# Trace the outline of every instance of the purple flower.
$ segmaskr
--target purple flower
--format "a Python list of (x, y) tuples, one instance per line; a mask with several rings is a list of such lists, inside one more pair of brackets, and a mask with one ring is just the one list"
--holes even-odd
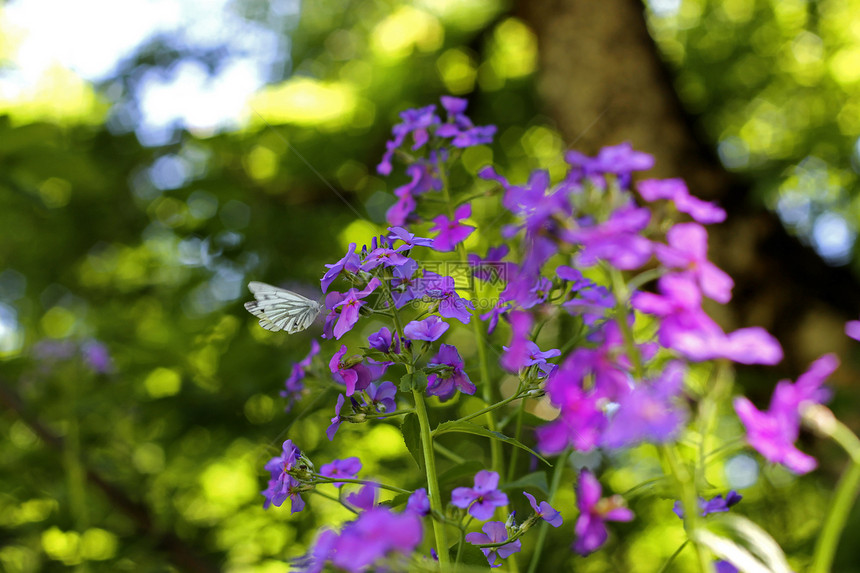
[(321, 280), (322, 293), (326, 293), (331, 283), (344, 271), (354, 273), (358, 271), (360, 264), (360, 260), (358, 255), (355, 251), (356, 247), (356, 243), (351, 243), (345, 256), (334, 264), (326, 264), (325, 266), (329, 269), (325, 274)]
[(661, 277), (657, 284), (662, 295), (644, 292), (636, 293), (632, 300), (632, 306), (639, 311), (664, 317), (660, 324), (659, 338), (662, 345), (677, 351), (693, 362), (723, 358), (746, 364), (775, 364), (782, 360), (783, 354), (780, 344), (763, 329), (758, 327), (743, 328), (729, 334), (724, 333), (720, 327), (701, 310), (701, 293), (689, 276), (674, 274)]
[(714, 561), (715, 573), (739, 573), (739, 570), (731, 563), (727, 561), (721, 560)]
[(560, 513), (551, 506), (548, 502), (544, 501), (537, 505), (535, 497), (526, 492), (522, 492), (526, 496), (531, 506), (537, 515), (552, 526), (557, 528), (562, 525), (563, 519)]
[(641, 383), (620, 399), (619, 405), (603, 435), (603, 447), (614, 448), (629, 446), (643, 441), (658, 444), (674, 440), (686, 420), (686, 414), (676, 402), (683, 387), (684, 366), (678, 362), (672, 362), (666, 368), (661, 377), (651, 383)]
[(615, 268), (626, 270), (638, 269), (650, 259), (652, 252), (652, 245), (650, 241), (639, 234), (648, 224), (651, 212), (646, 208), (638, 208), (634, 206), (628, 206), (615, 210), (607, 221), (575, 230), (568, 231), (563, 235), (567, 241), (573, 244), (582, 246), (582, 250), (576, 256), (577, 264), (587, 267), (597, 264), (599, 260), (604, 260)]
[(389, 175), (392, 169), (391, 160), (395, 151), (403, 144), (407, 136), (412, 132), (414, 141), (413, 150), (420, 148), (429, 141), (429, 127), (441, 123), (440, 119), (435, 113), (435, 104), (421, 108), (404, 110), (400, 115), (403, 122), (395, 125), (392, 129), (393, 138), (386, 143), (386, 151), (381, 162), (377, 167), (377, 172), (382, 175)]
[(426, 391), (427, 395), (434, 395), (439, 397), (441, 401), (446, 401), (452, 397), (458, 389), (463, 393), (471, 395), (475, 393), (476, 388), (469, 378), (467, 373), (463, 370), (464, 364), (455, 346), (442, 343), (437, 354), (428, 365), (431, 368), (443, 368), (438, 372), (434, 372), (428, 376), (428, 386)]
[(307, 355), (300, 361), (293, 364), (290, 375), (285, 381), (285, 390), (280, 392), (281, 397), (288, 398), (288, 403), (285, 409), (289, 411), (303, 390), (304, 386), (303, 381), (307, 374), (307, 370), (311, 365), (313, 358), (320, 352), (320, 344), (315, 340), (311, 340), (311, 349)]
[(583, 275), (579, 270), (569, 266), (561, 265), (556, 269), (556, 273), (559, 278), (572, 283), (570, 286), (572, 291), (577, 291), (584, 288), (589, 287), (594, 285), (593, 281), (586, 278)]
[(468, 508), (468, 513), (476, 519), (487, 520), (492, 517), (496, 507), (508, 505), (507, 495), (497, 489), (499, 478), (499, 473), (483, 470), (477, 473), (474, 478), (474, 487), (470, 488), (464, 487), (455, 488), (452, 492), (452, 505), (459, 508)]
[(366, 391), (371, 404), (377, 412), (383, 413), (396, 410), (396, 403), (394, 399), (398, 388), (390, 381), (386, 381), (381, 383), (378, 387), (374, 383), (369, 384)]
[(415, 197), (432, 189), (440, 190), (443, 182), (436, 175), (435, 158), (435, 151), (428, 160), (420, 160), (410, 165), (405, 169), (411, 178), (409, 182), (395, 189), (394, 194), (399, 200), (386, 212), (386, 219), (390, 224), (398, 226), (404, 225), (407, 221), (417, 219), (414, 213), (416, 206)]
[(848, 321), (845, 326), (845, 331), (846, 335), (856, 340), (860, 341), (860, 321)]
[(576, 151), (568, 151), (565, 155), (565, 161), (571, 165), (572, 169), (568, 176), (570, 181), (578, 181), (584, 177), (588, 177), (596, 184), (602, 186), (602, 182), (595, 177), (607, 174), (613, 174), (617, 176), (620, 187), (625, 187), (629, 184), (632, 172), (647, 170), (653, 167), (654, 160), (651, 155), (633, 150), (630, 143), (626, 142), (615, 146), (609, 146), (600, 150), (597, 157), (590, 158)]
[(705, 295), (721, 303), (727, 303), (731, 298), (731, 290), (734, 284), (732, 278), (707, 259), (707, 232), (702, 226), (695, 223), (683, 223), (674, 226), (668, 232), (666, 236), (669, 246), (657, 244), (656, 249), (656, 254), (661, 263), (670, 268), (677, 268), (682, 269), (694, 279)]
[(528, 356), (524, 365), (529, 366), (537, 364), (547, 364), (547, 359), (557, 357), (561, 355), (561, 351), (558, 349), (552, 349), (545, 351), (541, 351), (537, 344), (528, 340), (526, 344), (528, 351)]
[(577, 497), (576, 501), (580, 514), (575, 526), (576, 539), (572, 548), (581, 555), (585, 556), (595, 551), (603, 545), (608, 537), (605, 521), (631, 521), (634, 517), (632, 511), (624, 506), (623, 500), (619, 495), (601, 499), (601, 486), (597, 479), (588, 471), (584, 470), (580, 475), (576, 490)]
[[(731, 490), (727, 493), (725, 499), (722, 495), (718, 495), (707, 501), (701, 497), (698, 498), (698, 502), (701, 512), (701, 516), (706, 516), (712, 513), (727, 512), (734, 505), (741, 501), (743, 496), (735, 491)], [(680, 500), (676, 500), (673, 506), (673, 511), (679, 518), (683, 519), (684, 515), (683, 505)]]
[(471, 216), (471, 205), (465, 204), (457, 208), (451, 219), (444, 215), (437, 216), (434, 220), (434, 225), (430, 230), (439, 232), (433, 240), (433, 248), (439, 251), (450, 251), (454, 250), (455, 246), (463, 241), (473, 233), (476, 227), (461, 224), (460, 221)]
[(332, 441), (338, 430), (341, 424), (342, 420), (340, 413), (345, 402), (345, 396), (341, 393), (337, 399), (335, 411), (335, 416), (330, 420), (330, 424), (326, 430), (326, 434), (329, 440)]
[(333, 333), (336, 339), (340, 339), (345, 334), (356, 324), (359, 318), (359, 312), (364, 303), (363, 299), (373, 292), (381, 283), (379, 279), (374, 276), (363, 290), (359, 291), (354, 288), (349, 289), (344, 298), (332, 308), (340, 308), (340, 315), (333, 329)]
[(306, 554), (294, 559), (291, 564), (297, 573), (320, 573), (324, 570), (326, 561), (330, 559), (338, 538), (336, 532), (328, 529), (322, 529), (309, 550)]
[(586, 325), (591, 326), (596, 322), (606, 316), (608, 310), (614, 308), (615, 304), (615, 298), (609, 289), (603, 286), (587, 280), (587, 283), (579, 288), (575, 297), (561, 305), (573, 315), (581, 315)]
[(386, 220), (389, 224), (396, 225), (402, 225), (409, 221), (417, 206), (416, 202), (412, 195), (408, 186), (403, 186), (395, 189), (394, 194), (398, 199), (386, 212)]
[[(469, 533), (465, 536), (465, 540), (473, 545), (490, 544), (500, 543), (508, 539), (507, 530), (503, 522), (498, 521), (492, 521), (483, 525), (482, 530), (484, 533), (473, 532)], [(480, 548), (486, 557), (491, 568), (499, 567), (501, 564), (496, 562), (499, 558), (504, 559), (521, 550), (521, 541), (518, 539), (510, 543), (496, 547), (484, 548)]]
[(422, 281), (422, 291), (424, 295), (439, 301), (439, 314), (445, 318), (455, 318), (465, 324), (470, 323), (471, 315), (468, 311), (475, 307), (472, 302), (462, 298), (456, 293), (454, 279), (449, 276), (441, 276), (431, 271), (425, 271)]
[(346, 345), (342, 345), (340, 350), (333, 356), (329, 363), (330, 370), (335, 381), (339, 383), (345, 384), (347, 390), (346, 395), (351, 396), (358, 390), (364, 390), (373, 379), (371, 372), (357, 357), (345, 358), (344, 356), (347, 351)]
[(434, 314), (421, 321), (412, 321), (404, 327), (404, 335), (411, 340), (421, 340), (431, 342), (440, 338), (448, 329), (451, 326)]
[(113, 369), (113, 364), (108, 349), (102, 342), (95, 340), (90, 340), (82, 344), (81, 351), (84, 362), (92, 372), (99, 374), (110, 373)]
[[(324, 476), (332, 479), (337, 478), (355, 479), (362, 467), (362, 463), (358, 457), (350, 457), (343, 459), (337, 459), (321, 467), (319, 473)], [(342, 483), (332, 483), (335, 487), (339, 488), (345, 484)]]
[(392, 335), (391, 331), (387, 327), (383, 327), (378, 331), (368, 336), (368, 343), (370, 348), (386, 353), (392, 352), (399, 353), (399, 341), (396, 334)]
[(673, 179), (657, 180), (652, 179), (642, 181), (638, 184), (637, 188), (641, 196), (647, 201), (651, 202), (661, 199), (673, 200), (678, 211), (688, 214), (696, 221), (704, 224), (719, 223), (725, 220), (726, 212), (721, 208), (710, 202), (704, 201), (689, 194), (686, 184), (682, 179)]
[(547, 390), (553, 404), (560, 408), (559, 417), (535, 431), (539, 450), (546, 454), (556, 454), (571, 446), (578, 451), (589, 452), (597, 446), (606, 423), (606, 417), (600, 406), (601, 399), (584, 391), (578, 384), (568, 382), (562, 373), (562, 369), (558, 369), (547, 382)]
[(518, 372), (521, 367), (523, 367), (530, 357), (530, 347), (526, 344), (529, 342), (528, 337), (533, 321), (531, 314), (523, 311), (514, 311), (509, 314), (509, 318), (511, 325), (511, 340), (500, 361), (503, 368), (511, 372)]
[(301, 490), (300, 482), (288, 473), (298, 464), (302, 452), (288, 439), (283, 443), (281, 456), (270, 459), (265, 466), (266, 470), (270, 472), (270, 478), (267, 489), (261, 492), (265, 497), (264, 510), (273, 505), (279, 508), (288, 497), (291, 501), (291, 514), (303, 510), (305, 503), (299, 494)]
[(421, 296), (419, 285), (421, 279), (415, 276), (418, 269), (418, 263), (410, 259), (406, 264), (393, 268), (393, 276), (390, 285), (392, 297), (394, 300), (396, 308), (400, 309), (409, 302)]
[(380, 246), (368, 253), (361, 266), (361, 270), (369, 271), (380, 266), (387, 267), (397, 267), (406, 263), (409, 259), (390, 247), (384, 247)]
[(394, 227), (389, 227), (388, 230), (390, 232), (389, 239), (392, 243), (396, 240), (400, 240), (404, 243), (395, 250), (399, 251), (409, 250), (415, 246), (432, 246), (433, 239), (418, 237), (412, 233), (401, 227), (396, 226)]
[(448, 121), (438, 127), (435, 133), (436, 137), (452, 138), (451, 145), (457, 148), (463, 148), (478, 145), (492, 143), (492, 138), (496, 131), (496, 127), (492, 125), (476, 127), (464, 113), (468, 100), (446, 96), (441, 96), (442, 105), (448, 113)]
[(507, 314), (512, 308), (512, 302), (504, 300), (500, 298), (488, 312), (480, 316), (480, 320), (488, 321), (488, 334), (492, 334), (496, 327), (500, 316), (507, 316)]
[(427, 515), (430, 513), (431, 508), (426, 488), (418, 488), (409, 497), (407, 501), (406, 510), (422, 516)]
[(516, 271), (518, 265), (508, 262), (502, 262), (502, 259), (509, 253), (509, 247), (503, 244), (498, 247), (489, 247), (486, 257), (482, 258), (476, 254), (468, 254), (468, 260), (469, 264), (473, 269), (473, 273), (476, 278), (494, 284), (504, 283), (511, 279)]
[(356, 520), (345, 525), (333, 546), (330, 559), (336, 568), (353, 573), (358, 573), (372, 569), (372, 565), (381, 559), (395, 555), (410, 555), (421, 541), (423, 536), (421, 518), (410, 512), (397, 514), (384, 507), (375, 507), (361, 513)]
[(366, 511), (374, 508), (377, 504), (378, 491), (379, 489), (377, 485), (373, 483), (367, 483), (361, 487), (358, 491), (348, 494), (345, 498), (346, 503), (356, 510)]
[(781, 464), (799, 474), (807, 473), (817, 466), (816, 460), (797, 449), (794, 444), (799, 434), (800, 415), (807, 404), (820, 403), (828, 398), (828, 393), (820, 386), (838, 366), (839, 362), (835, 355), (827, 354), (815, 361), (806, 372), (800, 376), (794, 385), (787, 380), (780, 381), (775, 388), (768, 411), (760, 412), (746, 397), (737, 397), (734, 401), (735, 410), (747, 430), (747, 442), (769, 461)]

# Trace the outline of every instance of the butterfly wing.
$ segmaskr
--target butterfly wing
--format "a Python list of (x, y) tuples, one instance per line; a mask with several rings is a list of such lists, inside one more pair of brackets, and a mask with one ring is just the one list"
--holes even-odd
[(291, 334), (305, 330), (311, 325), (321, 310), (321, 305), (317, 302), (306, 298), (294, 292), (256, 281), (252, 281), (248, 285), (256, 300), (245, 303), (245, 308), (259, 319), (260, 326), (271, 331), (283, 330)]

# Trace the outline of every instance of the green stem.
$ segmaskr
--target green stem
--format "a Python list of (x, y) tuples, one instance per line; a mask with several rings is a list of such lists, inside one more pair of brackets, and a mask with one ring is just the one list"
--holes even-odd
[[(424, 399), (424, 389), (413, 388), (412, 393), (415, 404), (415, 411), (419, 421), (421, 442), (424, 459), (429, 502), (434, 515), (444, 516), (441, 500), (441, 493), (438, 482), (432, 436), (430, 432), (430, 424)], [(444, 572), (450, 568), (450, 561), (446, 529), (444, 524), (434, 518), (432, 521), (440, 568)], [(386, 293), (393, 310), (395, 326), (401, 340), (405, 340), (401, 321), (389, 288), (386, 285)], [(405, 364), (407, 374), (412, 374), (414, 368), (413, 364)]]
[[(471, 322), (478, 354), (482, 396), (485, 403), (490, 404), (500, 401), (501, 397), (495, 385), (491, 383), (489, 372), (489, 366), (486, 342), (486, 334), (477, 312), (473, 312)], [(442, 194), (447, 205), (448, 215), (453, 221), (455, 208), (450, 195), (448, 178), (440, 157), (437, 163), (440, 180), (442, 181)], [(493, 438), (490, 442), (491, 464), (492, 469), (501, 476), (504, 470), (504, 462), (501, 442)], [(497, 431), (497, 422), (491, 410), (486, 410), (487, 426), (490, 431)], [(462, 242), (457, 245), (457, 250), (462, 264), (468, 265), (468, 257), (464, 246)], [(469, 294), (473, 304), (477, 299), (477, 291), (475, 287), (474, 276), (469, 282)], [(509, 567), (513, 573), (517, 573), (518, 567), (515, 559), (509, 559)], [(507, 514), (509, 508), (505, 506), (501, 509)]]
[(664, 573), (677, 557), (689, 543), (689, 538), (682, 543), (663, 565), (657, 573)]
[[(420, 426), (422, 449), (424, 456), (429, 501), (433, 512), (442, 515), (441, 493), (439, 488), (433, 449), (433, 442), (431, 434), (429, 421), (422, 391), (414, 388), (412, 391)], [(444, 524), (440, 523), (434, 519), (433, 524), (438, 556), (441, 570), (446, 571), (450, 566), (447, 536)]]
[[(513, 438), (518, 441), (520, 440), (523, 422), (525, 407), (525, 402), (524, 400), (519, 403), (517, 411), (515, 430)], [(506, 481), (513, 481), (514, 474), (518, 460), (519, 448), (513, 448), (508, 465), (508, 472), (506, 477)]]
[(309, 493), (328, 499), (332, 501), (336, 502), (341, 505), (346, 509), (355, 514), (359, 513), (358, 511), (346, 504), (340, 499), (329, 494), (314, 489), (309, 491)]
[(695, 484), (689, 470), (681, 460), (676, 445), (661, 445), (660, 450), (668, 464), (679, 486), (684, 510), (684, 520), (688, 538), (693, 539), (701, 573), (713, 573), (713, 565), (708, 550), (693, 538), (693, 534), (699, 527), (700, 518), (698, 500)]
[[(562, 475), (567, 464), (566, 462), (570, 452), (570, 448), (566, 448), (560, 455), (556, 462), (549, 493), (548, 503), (553, 504), (554, 497), (559, 487)], [(550, 525), (544, 521), (540, 527), (538, 538), (534, 549), (527, 573), (534, 573), (540, 560), (543, 548), (545, 544)]]
[(613, 287), (613, 292), (616, 300), (615, 319), (623, 337), (628, 357), (632, 364), (636, 381), (641, 381), (644, 376), (643, 366), (641, 360), (640, 354), (636, 346), (631, 328), (627, 320), (628, 312), (627, 306), (629, 294), (621, 272), (615, 269), (610, 267), (609, 270)]
[(832, 499), (820, 534), (816, 541), (810, 573), (828, 573), (831, 569), (837, 547), (848, 517), (856, 499), (860, 485), (860, 439), (847, 427), (830, 414), (829, 426), (827, 432), (849, 455), (851, 459), (850, 464), (841, 477), (837, 485), (835, 493)]
[(411, 490), (407, 490), (381, 483), (368, 480), (345, 478), (332, 478), (314, 473), (312, 476), (318, 480), (312, 483), (315, 485), (348, 483), (364, 485), (370, 484), (386, 490), (401, 494), (406, 493), (412, 493)]
[[(474, 312), (471, 322), (478, 354), (482, 393), (485, 403), (490, 404), (499, 401), (500, 397), (495, 387), (490, 381), (486, 342), (486, 337), (477, 312)], [(437, 164), (439, 175), (442, 182), (442, 193), (447, 206), (449, 218), (454, 219), (454, 206), (451, 200), (447, 176), (440, 157)], [(502, 456), (501, 443), (492, 439), (490, 443), (491, 453), (491, 468), (502, 476), (504, 463)], [(462, 264), (468, 265), (468, 257), (462, 242), (457, 245), (457, 250)], [(495, 417), (488, 410), (487, 415), (487, 425), (489, 430), (498, 431)], [(478, 299), (473, 277), (469, 282), (469, 294), (473, 303)]]
[(433, 446), (435, 451), (447, 458), (451, 461), (456, 464), (462, 464), (466, 462), (466, 459), (447, 448), (443, 446), (439, 443), (434, 441)]
[[(453, 421), (455, 423), (468, 421), (502, 407), (507, 404), (523, 397), (518, 393), (517, 393), (495, 404), (486, 407), (480, 410)], [(435, 430), (431, 433), (435, 435)]]

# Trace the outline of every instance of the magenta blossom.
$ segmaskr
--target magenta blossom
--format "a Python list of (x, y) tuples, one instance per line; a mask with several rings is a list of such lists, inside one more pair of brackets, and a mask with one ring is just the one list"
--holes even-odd
[[(465, 540), (474, 545), (491, 544), (500, 543), (508, 539), (507, 530), (503, 522), (498, 521), (492, 521), (485, 524), (482, 528), (483, 533), (473, 532), (469, 533), (465, 536)], [(495, 563), (499, 558), (504, 559), (521, 550), (521, 541), (518, 539), (513, 542), (496, 547), (480, 548), (488, 560), (491, 568), (499, 567), (502, 563)]]
[(340, 308), (340, 315), (332, 331), (336, 339), (340, 339), (345, 334), (358, 322), (360, 308), (365, 304), (363, 299), (373, 292), (382, 282), (374, 276), (363, 290), (359, 291), (354, 288), (349, 289), (344, 298), (334, 306), (332, 310)]
[(710, 202), (704, 201), (689, 194), (686, 184), (682, 179), (672, 179), (658, 180), (652, 179), (639, 182), (637, 189), (644, 200), (651, 202), (662, 199), (673, 201), (678, 211), (688, 214), (696, 221), (703, 224), (719, 223), (725, 220), (726, 212), (721, 208)]
[(807, 404), (821, 403), (829, 398), (828, 393), (821, 386), (826, 379), (838, 366), (839, 362), (835, 355), (827, 354), (815, 361), (806, 372), (800, 376), (794, 385), (787, 380), (780, 381), (775, 388), (768, 411), (760, 412), (746, 397), (737, 397), (734, 401), (735, 410), (747, 430), (747, 442), (769, 461), (781, 464), (798, 474), (804, 474), (814, 469), (818, 465), (815, 459), (797, 449), (794, 444), (799, 434), (800, 415)]
[(508, 505), (507, 495), (497, 489), (500, 475), (495, 472), (483, 470), (477, 473), (474, 478), (474, 487), (470, 488), (464, 487), (455, 488), (452, 492), (452, 505), (459, 508), (468, 508), (468, 513), (476, 519), (487, 520), (492, 517), (496, 507)]
[(699, 286), (705, 295), (721, 303), (727, 303), (731, 298), (731, 291), (734, 284), (732, 278), (707, 259), (707, 232), (702, 226), (695, 223), (682, 223), (671, 228), (666, 235), (668, 246), (659, 244), (656, 247), (656, 254), (661, 263), (669, 268), (680, 269), (691, 276)]
[(659, 333), (660, 344), (675, 350), (693, 362), (722, 358), (745, 364), (776, 364), (782, 360), (784, 354), (777, 340), (763, 329), (758, 327), (745, 328), (726, 334), (701, 308), (701, 293), (691, 277), (679, 274), (671, 274), (659, 278), (658, 285), (661, 295), (645, 292), (635, 293), (631, 304), (637, 311), (662, 316)]
[(467, 203), (457, 208), (452, 218), (442, 215), (437, 216), (434, 220), (434, 225), (430, 230), (439, 232), (433, 241), (433, 248), (439, 251), (451, 251), (474, 232), (475, 227), (467, 225), (461, 224), (460, 221), (471, 216), (471, 206)]
[(860, 341), (860, 321), (848, 321), (845, 326), (845, 331), (846, 335), (856, 340)]
[(623, 498), (616, 495), (609, 498), (601, 498), (601, 487), (599, 482), (589, 471), (585, 470), (580, 473), (579, 482), (576, 489), (577, 498), (576, 502), (580, 513), (575, 526), (576, 539), (572, 548), (581, 555), (585, 556), (595, 551), (603, 545), (609, 536), (605, 521), (631, 521), (634, 516), (631, 510), (624, 506)]
[(330, 370), (335, 381), (346, 385), (346, 395), (351, 396), (357, 391), (365, 389), (373, 379), (371, 371), (361, 362), (360, 357), (354, 357), (346, 358), (347, 346), (343, 344), (340, 349), (332, 358), (329, 363)]
[(539, 449), (544, 454), (556, 454), (571, 446), (578, 451), (589, 452), (597, 446), (606, 423), (606, 417), (601, 407), (602, 399), (583, 390), (577, 384), (566, 382), (560, 368), (550, 378), (547, 383), (547, 389), (553, 404), (560, 408), (559, 417), (535, 431)]

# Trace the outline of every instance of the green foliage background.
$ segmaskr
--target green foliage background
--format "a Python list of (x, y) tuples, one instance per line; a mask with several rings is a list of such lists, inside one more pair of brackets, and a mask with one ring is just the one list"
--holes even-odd
[[(292, 362), (307, 353), (310, 335), (266, 334), (242, 308), (247, 280), (262, 280), (314, 294), (325, 263), (339, 259), (349, 241), (364, 242), (376, 231), (354, 213), (380, 224), (399, 179), (383, 180), (374, 171), (399, 110), (434, 103), (445, 93), (467, 96), (475, 123), (499, 125), (498, 144), (469, 152), (463, 163), (473, 170), (495, 160), (516, 182), (537, 166), (559, 172), (564, 145), (547, 118), (539, 116), (532, 84), (538, 44), (527, 26), (509, 14), (510, 7), (494, 0), (401, 2), (320, 0), (303, 4), (300, 17), (278, 30), (291, 41), (291, 63), (282, 80), (256, 96), (244, 128), (214, 135), (183, 131), (164, 147), (143, 147), (132, 133), (109, 123), (111, 97), (127, 104), (129, 80), (143, 69), (165, 67), (186, 56), (163, 39), (151, 43), (104, 85), (83, 85), (69, 72), (56, 86), (78, 85), (84, 95), (71, 100), (60, 87), (29, 99), (0, 101), (0, 300), (5, 317), (0, 333), (0, 384), (2, 388), (0, 459), (0, 565), (7, 571), (150, 571), (173, 570), (284, 571), (285, 559), (302, 553), (319, 525), (349, 518), (338, 506), (315, 497), (309, 510), (291, 517), (287, 508), (262, 511), (263, 464), (275, 452), (291, 422), (278, 395)], [(836, 213), (855, 229), (858, 221), (855, 139), (860, 135), (860, 36), (857, 31), (858, 2), (695, 1), (684, 1), (676, 14), (649, 17), (655, 37), (678, 72), (678, 88), (732, 168), (749, 172), (769, 206), (786, 197), (810, 206), (794, 227), (807, 237), (822, 213)], [(809, 554), (831, 483), (828, 476), (799, 479), (767, 467), (740, 509), (768, 529), (795, 559)], [(395, 480), (414, 475), (398, 432), (389, 425), (347, 427), (332, 446), (323, 435), (330, 413), (324, 409), (291, 425), (288, 435), (321, 464), (334, 457), (362, 455), (365, 475)], [(684, 538), (668, 497), (632, 499), (638, 521), (617, 527), (619, 549), (574, 562), (578, 571), (655, 571)], [(94, 374), (78, 359), (48, 360), (33, 351), (40, 341), (88, 341), (104, 341), (114, 362), (110, 373)], [(619, 492), (635, 485), (654, 457), (637, 449), (608, 482)], [(546, 567), (570, 567), (571, 520), (552, 537)], [(235, 4), (250, 19), (266, 22), (266, 3)], [(738, 431), (728, 412), (722, 413), (720, 436)], [(565, 487), (558, 505), (572, 507), (573, 492)], [(853, 570), (849, 546), (840, 571)], [(479, 252), (497, 237), (481, 236)]]

